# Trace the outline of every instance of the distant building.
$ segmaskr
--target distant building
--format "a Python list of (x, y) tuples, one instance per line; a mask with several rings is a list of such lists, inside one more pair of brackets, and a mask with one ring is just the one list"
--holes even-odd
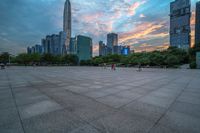
[(34, 53), (42, 54), (42, 46), (37, 44), (37, 46), (36, 44), (34, 50), (35, 48), (35, 51)]
[(31, 54), (34, 54), (35, 52), (35, 46), (32, 46), (31, 50)]
[(76, 38), (77, 43), (75, 43), (77, 46), (77, 55), (79, 59), (79, 61), (84, 60), (88, 60), (92, 58), (92, 39), (89, 37), (84, 36), (80, 35), (79, 34)]
[(191, 31), (190, 26), (191, 8), (191, 4), (190, 0), (176, 0), (173, 2), (171, 2), (170, 7), (170, 45), (173, 46), (177, 46), (175, 47), (186, 49), (190, 47), (190, 35)]
[(66, 38), (66, 33), (64, 32), (60, 32), (59, 34), (47, 35), (46, 38), (42, 39), (41, 41), (41, 45), (38, 44), (32, 47), (33, 48), (28, 47), (27, 49), (27, 53), (34, 53), (45, 54), (60, 55), (64, 55), (66, 52), (66, 48), (65, 44)]
[(195, 33), (195, 47), (200, 47), (200, 1), (196, 3), (196, 20)]
[(31, 54), (32, 53), (32, 49), (29, 47), (27, 47), (27, 54)]
[(71, 36), (71, 5), (70, 0), (66, 0), (64, 8), (63, 21), (63, 30), (66, 34), (66, 39), (65, 41), (66, 51), (68, 55), (70, 42)]
[(122, 56), (123, 55), (127, 55), (131, 54), (130, 46), (123, 46), (122, 50), (121, 51)]
[(113, 48), (114, 46), (118, 46), (118, 34), (114, 33), (111, 33), (107, 34), (107, 43), (108, 51), (107, 49), (108, 53), (108, 54), (112, 54), (113, 52)]
[(73, 55), (77, 54), (77, 44), (76, 37), (70, 39), (70, 44), (69, 48), (70, 54), (74, 54)]
[(100, 41), (99, 44), (99, 56), (106, 56), (107, 54), (107, 46), (105, 45), (106, 44), (102, 42), (104, 41)]
[(116, 45), (114, 46), (113, 47), (113, 54), (121, 55), (121, 53), (123, 46), (120, 46)]

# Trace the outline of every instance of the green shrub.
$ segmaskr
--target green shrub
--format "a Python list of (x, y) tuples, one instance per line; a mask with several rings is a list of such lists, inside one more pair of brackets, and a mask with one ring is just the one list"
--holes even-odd
[(195, 61), (192, 61), (190, 64), (190, 68), (192, 69), (196, 69), (196, 65), (197, 66)]

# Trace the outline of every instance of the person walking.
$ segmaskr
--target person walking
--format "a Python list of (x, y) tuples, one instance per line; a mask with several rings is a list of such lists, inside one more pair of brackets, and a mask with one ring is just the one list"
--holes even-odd
[(138, 65), (138, 71), (141, 72), (142, 71), (142, 67), (140, 62)]

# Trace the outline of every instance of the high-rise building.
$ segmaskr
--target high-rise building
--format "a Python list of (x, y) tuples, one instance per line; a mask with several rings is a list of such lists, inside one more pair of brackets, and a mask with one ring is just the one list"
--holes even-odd
[(27, 47), (27, 54), (31, 54), (32, 53), (32, 49), (29, 47)]
[(121, 46), (115, 45), (117, 46), (113, 46), (113, 54), (121, 55), (121, 52), (123, 48), (123, 46)]
[(200, 1), (196, 3), (196, 19), (195, 32), (195, 47), (200, 47)]
[[(107, 46), (108, 48), (112, 49), (111, 52), (113, 50), (113, 48), (114, 46), (118, 46), (118, 34), (113, 33), (109, 33), (108, 35), (107, 33)], [(111, 53), (111, 54), (112, 54), (113, 53)]]
[(70, 39), (70, 44), (69, 48), (70, 54), (74, 54), (73, 55), (77, 54), (77, 50), (76, 52), (77, 48), (77, 44), (76, 37)]
[(38, 44), (36, 44), (35, 47), (35, 53), (42, 54), (42, 46)]
[(92, 39), (89, 37), (84, 36), (80, 35), (79, 34), (76, 38), (77, 50), (77, 55), (79, 59), (79, 61), (86, 60), (88, 60), (92, 58)]
[(114, 46), (118, 46), (118, 34), (114, 33), (111, 33), (107, 34), (107, 54), (114, 54)]
[(66, 50), (65, 44), (66, 38), (66, 33), (64, 32), (59, 32), (59, 34), (47, 35), (46, 38), (41, 40), (42, 48), (42, 53), (47, 54), (60, 55), (64, 55)]
[(190, 0), (176, 0), (173, 2), (171, 2), (170, 7), (170, 45), (173, 46), (180, 48), (186, 49), (190, 47), (190, 35), (191, 31), (190, 27), (191, 9), (191, 4)]
[(106, 56), (107, 54), (107, 46), (105, 45), (106, 44), (102, 42), (104, 41), (100, 41), (99, 44), (99, 56)]
[(130, 46), (123, 46), (121, 52), (122, 55), (129, 55), (131, 53)]
[(66, 32), (61, 31), (60, 33), (59, 31), (59, 41), (60, 47), (61, 51), (60, 49), (61, 55), (64, 55), (66, 52), (66, 47), (65, 43), (67, 38), (67, 36)]
[(70, 0), (66, 0), (64, 8), (63, 23), (63, 30), (66, 34), (66, 39), (65, 43), (66, 47), (66, 52), (69, 53), (69, 49), (71, 34), (71, 5)]

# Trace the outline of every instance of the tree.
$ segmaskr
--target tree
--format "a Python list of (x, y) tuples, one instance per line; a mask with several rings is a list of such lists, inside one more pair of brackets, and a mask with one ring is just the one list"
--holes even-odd
[(27, 65), (32, 61), (30, 55), (25, 53), (21, 53), (23, 54), (19, 54), (16, 58), (16, 62), (19, 64), (22, 64)]
[(10, 57), (9, 53), (5, 52), (6, 53), (2, 53), (0, 56), (0, 63), (2, 63), (7, 64), (9, 61), (9, 55)]
[(48, 64), (52, 64), (54, 61), (54, 56), (51, 54), (45, 54), (41, 57), (41, 61), (47, 63)]
[(166, 65), (167, 63), (168, 67), (173, 67), (179, 64), (180, 62), (178, 58), (174, 55), (169, 55), (166, 60)]
[(77, 55), (66, 55), (62, 58), (62, 62), (68, 64), (73, 65), (77, 65), (79, 60)]

